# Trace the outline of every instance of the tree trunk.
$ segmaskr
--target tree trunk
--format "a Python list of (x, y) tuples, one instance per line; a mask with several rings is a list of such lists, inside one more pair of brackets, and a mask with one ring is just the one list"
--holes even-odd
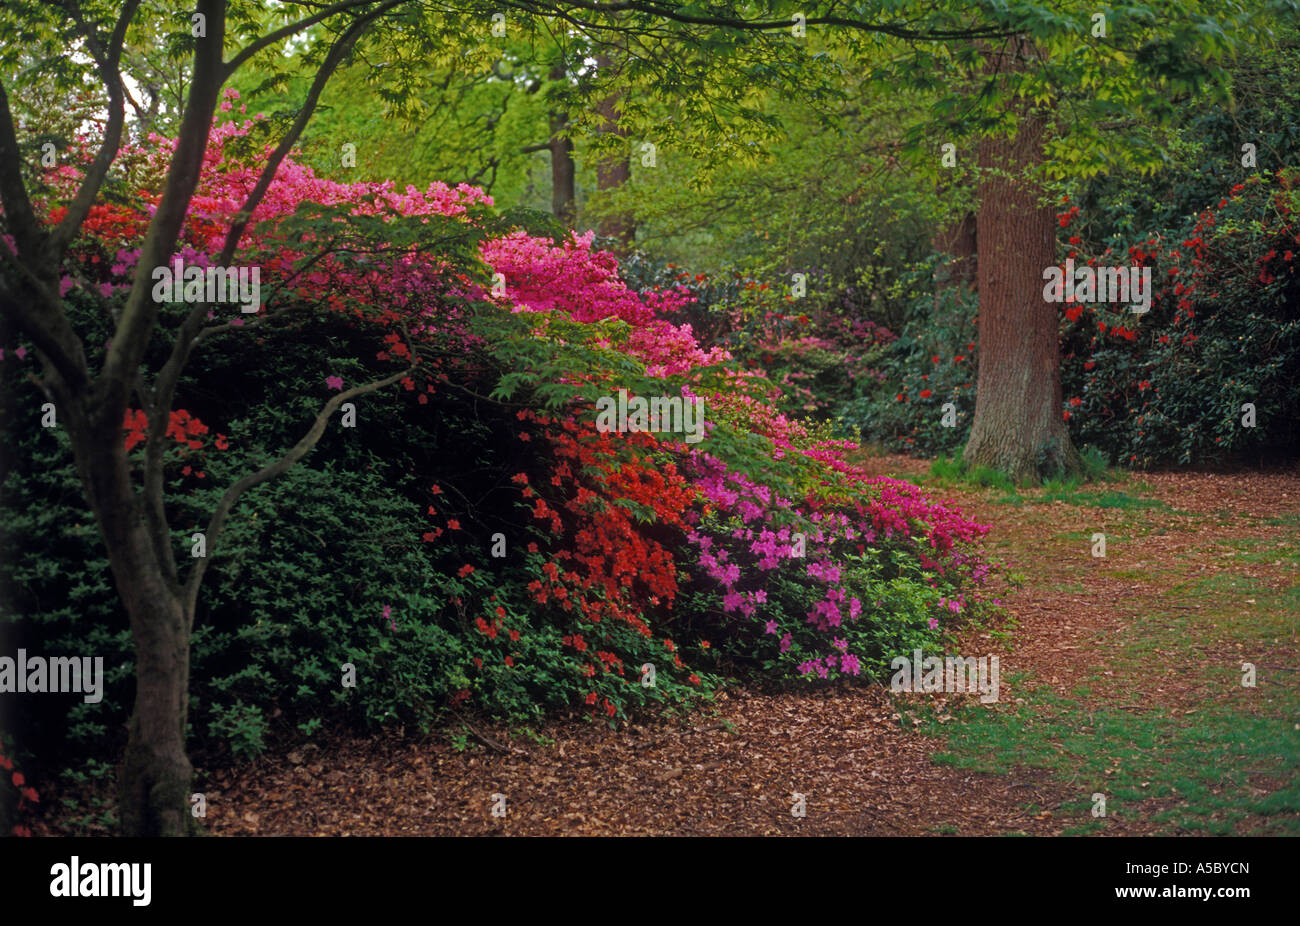
[(936, 251), (947, 256), (947, 260), (941, 263), (936, 269), (935, 282), (937, 290), (955, 286), (973, 287), (977, 280), (977, 219), (974, 213), (967, 212), (954, 222), (944, 227), (934, 236), (932, 244)]
[[(549, 146), (551, 161), (552, 191), (552, 210), (557, 219), (570, 226), (574, 223), (576, 210), (575, 167), (573, 156), (573, 143), (566, 133), (569, 121), (567, 112), (560, 108), (551, 110)], [(559, 63), (550, 72), (551, 81), (564, 80), (566, 73), (564, 63)]]
[[(629, 182), (631, 177), (631, 158), (625, 154), (617, 157), (602, 160), (597, 166), (597, 190), (603, 194), (619, 190)], [(604, 215), (599, 224), (599, 234), (616, 239), (626, 248), (631, 246), (635, 238), (635, 224), (629, 215), (620, 212)], [(603, 131), (626, 139), (627, 133), (619, 124), (616, 107), (623, 93), (615, 92), (602, 100), (597, 107), (597, 111), (604, 119)], [(612, 61), (606, 54), (597, 57), (598, 68), (608, 68)]]
[(976, 408), (970, 436), (963, 455), (967, 465), (985, 465), (1022, 481), (1035, 481), (1058, 472), (1078, 472), (1081, 463), (1063, 421), (1060, 377), (1057, 306), (1043, 300), (1042, 270), (1056, 263), (1054, 212), (1050, 205), (1040, 205), (1041, 191), (1026, 172), (1041, 162), (1044, 120), (1036, 115), (1025, 115), (1014, 138), (986, 138), (980, 145), (980, 202), (978, 218), (979, 367)]
[(128, 742), (119, 777), (120, 824), (124, 835), (149, 836), (185, 836), (191, 818), (189, 812), (193, 770), (186, 754), (184, 730), (188, 692), (189, 636), (179, 600), (150, 576), (138, 576), (130, 594), (120, 578), (117, 585), (128, 609), (136, 653), (136, 699), (128, 730)]
[(136, 699), (128, 727), (128, 741), (119, 774), (119, 813), (121, 832), (129, 836), (178, 836), (187, 834), (193, 769), (184, 748), (187, 722), (190, 627), (185, 615), (179, 586), (167, 577), (151, 537), (142, 499), (132, 485), (124, 446), (120, 417), (107, 410), (80, 411), (70, 396), (59, 406), (68, 410), (66, 421), (82, 481), (103, 538), (117, 591), (127, 613), (135, 650)]

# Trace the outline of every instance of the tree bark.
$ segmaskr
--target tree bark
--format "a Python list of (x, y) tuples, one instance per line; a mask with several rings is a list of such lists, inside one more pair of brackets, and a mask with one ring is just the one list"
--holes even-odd
[(977, 282), (979, 297), (979, 368), (975, 416), (964, 454), (965, 464), (988, 466), (1021, 481), (1037, 481), (1058, 472), (1078, 472), (1081, 462), (1063, 421), (1060, 377), (1057, 307), (1042, 298), (1042, 270), (1056, 263), (1055, 222), (1052, 206), (1041, 204), (1041, 190), (1028, 171), (1041, 163), (1045, 121), (1041, 115), (1025, 114), (1014, 138), (987, 138), (979, 145), (980, 203), (976, 225), (979, 247)]
[(190, 819), (188, 811), (193, 769), (185, 751), (190, 635), (178, 584), (167, 577), (145, 515), (143, 498), (133, 487), (122, 434), (121, 413), (115, 402), (101, 402), (95, 394), (75, 396), (58, 380), (50, 382), (73, 445), (75, 462), (104, 543), (117, 592), (127, 614), (135, 650), (136, 698), (128, 726), (128, 742), (118, 778), (120, 826), (124, 834), (139, 836), (185, 836)]
[[(573, 156), (573, 143), (567, 132), (569, 121), (568, 114), (562, 107), (551, 110), (549, 145), (551, 161), (552, 191), (552, 210), (555, 217), (570, 227), (574, 222), (576, 210), (576, 171)], [(552, 81), (564, 80), (567, 72), (562, 61), (553, 67), (549, 76)]]
[[(601, 194), (619, 190), (629, 182), (631, 177), (631, 167), (630, 156), (624, 155), (602, 160), (597, 166), (597, 189)], [(635, 238), (635, 223), (629, 215), (620, 212), (605, 215), (600, 221), (598, 230), (601, 235), (618, 240), (624, 248), (630, 248)], [(626, 138), (628, 133), (618, 124), (617, 105), (623, 95), (620, 91), (603, 98), (597, 107), (597, 111), (604, 119), (603, 132)], [(603, 54), (597, 57), (598, 69), (609, 68), (613, 60)]]

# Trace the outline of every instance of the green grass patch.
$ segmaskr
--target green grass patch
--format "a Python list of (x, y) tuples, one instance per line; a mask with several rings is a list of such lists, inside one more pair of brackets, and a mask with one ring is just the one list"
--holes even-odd
[(1076, 506), (1128, 510), (1137, 510), (1152, 509), (1170, 512), (1176, 510), (1164, 502), (1157, 499), (1136, 497), (1115, 489), (1102, 492), (1084, 492), (1063, 488), (1058, 489), (1048, 488), (1038, 501), (1045, 502), (1057, 501)]
[[(910, 708), (905, 724), (919, 717), (921, 731), (944, 740), (935, 762), (980, 773), (1011, 774), (1018, 766), (1047, 770), (1072, 793), (1055, 812), (1073, 836), (1106, 832), (1110, 819), (1149, 819), (1164, 833), (1300, 835), (1300, 678), (1287, 654), (1300, 632), (1300, 583), (1275, 589), (1276, 580), (1230, 571), (1236, 566), (1300, 562), (1300, 537), (1291, 534), (1270, 542), (1232, 536), (1221, 519), (1209, 518), (1203, 545), (1182, 561), (1115, 569), (1086, 555), (1092, 531), (1058, 531), (1021, 552), (1053, 565), (1050, 577), (1039, 575), (1030, 586), (1082, 595), (1098, 567), (1109, 577), (1143, 585), (1125, 609), (1127, 629), (1121, 634), (1103, 633), (1083, 645), (1097, 669), (1065, 694), (1028, 676), (1003, 683), (1025, 701), (991, 708), (971, 704), (953, 711), (953, 721), (940, 725), (932, 712)], [(1111, 550), (1152, 530), (1142, 510), (1172, 511), (1165, 503), (1117, 491), (1083, 492), (1063, 480), (1037, 493), (1014, 491), (996, 500), (1015, 505), (1053, 500), (1135, 511), (1104, 529)], [(1259, 662), (1257, 688), (1242, 687), (1242, 662)], [(1106, 795), (1107, 818), (1092, 818), (1093, 793)], [(1209, 562), (1222, 569), (1190, 577), (1188, 562)], [(1278, 518), (1273, 524), (1300, 527), (1300, 518)], [(1060, 549), (1078, 546), (1078, 557), (1061, 557)], [(1025, 534), (1005, 538), (1021, 549)], [(1017, 525), (1034, 518), (1017, 515)]]
[[(946, 748), (934, 756), (935, 762), (975, 772), (1006, 774), (1017, 766), (1045, 769), (1079, 787), (1079, 797), (1064, 804), (1060, 811), (1080, 814), (1080, 832), (1101, 829), (1103, 821), (1088, 822), (1094, 792), (1106, 795), (1108, 817), (1140, 813), (1136, 805), (1151, 799), (1172, 799), (1173, 805), (1152, 815), (1167, 832), (1234, 833), (1248, 814), (1262, 814), (1265, 823), (1253, 828), (1264, 834), (1300, 835), (1300, 733), (1287, 717), (1261, 716), (1229, 706), (1211, 708), (1188, 717), (1171, 717), (1159, 710), (1132, 713), (1109, 707), (1100, 709), (1041, 690), (1014, 710), (963, 709), (956, 724), (925, 726), (927, 733), (946, 737)], [(1263, 794), (1254, 782), (1285, 777), (1284, 786)]]

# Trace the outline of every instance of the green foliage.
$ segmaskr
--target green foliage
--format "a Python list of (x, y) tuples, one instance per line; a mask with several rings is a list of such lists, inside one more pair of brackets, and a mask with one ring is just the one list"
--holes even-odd
[[(978, 365), (974, 296), (962, 287), (942, 288), (935, 299), (916, 299), (900, 337), (886, 348), (878, 363), (878, 372), (867, 393), (842, 405), (839, 416), (847, 429), (886, 449), (926, 456), (957, 453), (965, 444), (974, 412)], [(952, 403), (951, 426), (945, 426), (945, 403)]]
[[(1300, 403), (1300, 278), (1296, 270), (1296, 213), (1299, 208), (1294, 171), (1282, 171), (1274, 178), (1252, 177), (1234, 188), (1193, 221), (1140, 239), (1129, 248), (1149, 254), (1159, 298), (1130, 341), (1101, 326), (1123, 324), (1111, 315), (1082, 314), (1064, 328), (1062, 381), (1068, 420), (1080, 440), (1091, 443), (1125, 466), (1209, 464), (1236, 458), (1292, 456), (1298, 442), (1294, 410)], [(1247, 403), (1255, 407), (1255, 426), (1244, 423)], [(1155, 243), (1162, 239), (1175, 243), (1169, 249)]]

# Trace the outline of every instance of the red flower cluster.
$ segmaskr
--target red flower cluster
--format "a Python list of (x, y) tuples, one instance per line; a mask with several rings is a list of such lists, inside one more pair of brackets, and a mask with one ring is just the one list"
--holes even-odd
[[(35, 804), (39, 802), (39, 795), (37, 791), (27, 784), (24, 774), (14, 770), (14, 762), (3, 752), (3, 741), (0, 739), (0, 768), (7, 772), (11, 773), (10, 779), (14, 788), (18, 789), (18, 802), (17, 809), (20, 813), (30, 804)], [(33, 834), (27, 826), (15, 824), (12, 828), (13, 835), (21, 837), (29, 837)]]
[[(170, 412), (166, 435), (191, 450), (202, 450), (205, 444), (199, 438), (209, 433), (209, 427), (196, 417), (184, 409), (177, 409)], [(148, 421), (145, 413), (138, 409), (128, 409), (124, 417), (125, 447), (127, 452), (147, 439)], [(228, 438), (223, 434), (216, 434), (214, 443), (217, 449), (224, 450), (229, 448)]]

